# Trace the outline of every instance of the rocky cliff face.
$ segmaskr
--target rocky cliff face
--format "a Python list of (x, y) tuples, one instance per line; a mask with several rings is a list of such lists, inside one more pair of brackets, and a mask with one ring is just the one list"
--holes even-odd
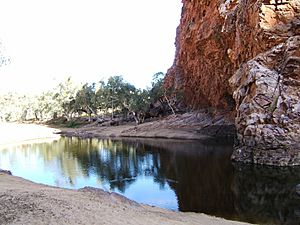
[(220, 110), (227, 110), (236, 113), (235, 122), (238, 134), (238, 142), (233, 155), (233, 159), (240, 161), (252, 162), (261, 164), (282, 165), (300, 165), (300, 159), (300, 35), (300, 0), (183, 0), (182, 17), (177, 32), (176, 45), (177, 49), (173, 67), (168, 72), (166, 79), (166, 86), (174, 87), (183, 91), (187, 104), (199, 108), (210, 107)]

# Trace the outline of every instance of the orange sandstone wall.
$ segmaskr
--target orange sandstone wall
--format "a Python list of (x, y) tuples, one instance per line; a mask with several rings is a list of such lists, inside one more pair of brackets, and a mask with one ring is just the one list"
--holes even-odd
[(232, 98), (232, 91), (229, 85), (228, 80), (243, 63), (253, 58), (260, 53), (265, 51), (282, 42), (288, 37), (290, 31), (288, 28), (282, 29), (278, 32), (276, 27), (284, 25), (297, 14), (297, 1), (282, 10), (286, 5), (274, 5), (275, 0), (268, 1), (250, 0), (182, 0), (183, 4), (181, 21), (177, 30), (176, 47), (176, 54), (173, 66), (169, 69), (166, 79), (166, 86), (172, 86), (183, 90), (187, 104), (196, 108), (200, 108), (209, 106), (224, 109), (232, 109), (234, 102)]

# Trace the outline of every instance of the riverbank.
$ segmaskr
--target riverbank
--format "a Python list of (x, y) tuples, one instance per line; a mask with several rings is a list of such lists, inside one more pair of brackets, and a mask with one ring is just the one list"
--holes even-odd
[(115, 224), (113, 225), (122, 224), (187, 224), (208, 225), (219, 224), (223, 225), (236, 224), (246, 224), (209, 216), (203, 214), (174, 212), (133, 202), (119, 195), (92, 188), (86, 188), (78, 190), (70, 190), (52, 187), (33, 183), (29, 181), (0, 172), (0, 224)]
[(221, 114), (213, 117), (210, 116), (206, 113), (186, 113), (181, 115), (173, 115), (160, 119), (138, 125), (134, 123), (126, 123), (116, 126), (103, 125), (96, 122), (77, 128), (70, 128), (55, 126), (55, 128), (51, 128), (51, 125), (46, 126), (35, 124), (2, 123), (0, 123), (0, 146), (32, 141), (44, 141), (48, 139), (58, 139), (60, 135), (69, 137), (92, 138), (161, 138), (168, 139), (191, 140), (207, 140), (211, 138), (223, 138), (232, 139), (235, 134), (235, 129), (232, 120)]
[(172, 115), (165, 118), (156, 120), (138, 125), (131, 123), (127, 123), (116, 126), (104, 126), (96, 122), (79, 128), (60, 128), (60, 134), (64, 136), (70, 137), (93, 138), (91, 137), (100, 138), (114, 138), (118, 137), (133, 138), (165, 138), (170, 139), (193, 140), (206, 140), (212, 138), (227, 138), (232, 139), (235, 134), (235, 128), (232, 121), (224, 115), (220, 114), (213, 117), (208, 115), (207, 113), (187, 113), (180, 115)]

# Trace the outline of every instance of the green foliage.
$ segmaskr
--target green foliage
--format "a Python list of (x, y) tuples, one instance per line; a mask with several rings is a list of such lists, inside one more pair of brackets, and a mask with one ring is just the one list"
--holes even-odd
[(1, 107), (0, 116), (0, 121), (13, 121), (20, 120), (26, 116), (28, 112), (28, 107), (30, 106), (30, 102), (26, 101), (26, 97), (22, 95), (20, 95), (13, 93), (7, 93), (9, 94), (1, 95), (0, 98), (0, 109)]
[(129, 110), (130, 104), (130, 100), (134, 94), (136, 89), (134, 86), (128, 83), (123, 80), (122, 76), (115, 76), (109, 78), (105, 88), (108, 94), (109, 98), (114, 104), (114, 108), (116, 108), (121, 111), (128, 110)]
[(127, 115), (131, 113), (139, 124), (141, 122), (138, 115), (145, 114), (146, 109), (148, 109), (149, 103), (148, 104), (149, 95), (147, 90), (141, 90), (136, 88), (131, 84), (123, 80), (122, 76), (114, 76), (109, 78), (106, 84), (103, 82), (101, 85), (101, 87), (96, 94), (97, 102), (100, 103), (102, 102), (101, 109), (106, 109), (106, 111), (110, 110), (112, 114), (115, 112), (123, 113), (123, 115)]
[(90, 122), (93, 116), (98, 117), (105, 114), (109, 114), (113, 117), (115, 114), (120, 113), (125, 117), (132, 115), (138, 124), (143, 122), (146, 113), (149, 109), (150, 104), (160, 99), (164, 96), (163, 81), (164, 74), (160, 72), (153, 76), (152, 88), (144, 90), (138, 89), (133, 85), (125, 81), (122, 76), (113, 76), (109, 78), (107, 82), (102, 81), (90, 84), (86, 83), (80, 88), (76, 87), (70, 78), (59, 84), (52, 90), (44, 92), (37, 96), (24, 96), (13, 93), (9, 93), (5, 95), (0, 95), (0, 121), (47, 120), (58, 117), (63, 117), (68, 121), (68, 126), (73, 127), (78, 125), (74, 121), (74, 117), (83, 116), (88, 116)]
[(165, 73), (159, 72), (153, 75), (152, 83), (152, 87), (149, 94), (150, 94), (151, 102), (153, 103), (159, 101), (162, 97), (163, 99), (164, 93), (165, 91), (163, 86)]
[(54, 91), (55, 93), (53, 97), (55, 101), (55, 105), (54, 107), (56, 111), (55, 112), (64, 116), (69, 120), (71, 120), (74, 112), (75, 112), (75, 97), (77, 90), (76, 86), (75, 86), (72, 81), (69, 77), (66, 81), (61, 83), (56, 87)]
[(81, 89), (77, 91), (75, 99), (75, 107), (77, 111), (80, 111), (85, 112), (91, 116), (91, 114), (96, 112), (97, 110), (97, 101), (95, 89), (95, 83), (91, 84), (93, 85), (88, 85), (86, 82), (85, 86), (84, 84)]
[(0, 114), (0, 121), (14, 121), (37, 120), (48, 120), (54, 117), (54, 115), (63, 116), (69, 119), (71, 118), (74, 111), (74, 108), (76, 89), (70, 78), (56, 86), (52, 91), (47, 91), (37, 96), (27, 95), (20, 95), (16, 93), (11, 93), (0, 95), (0, 105), (1, 109)]

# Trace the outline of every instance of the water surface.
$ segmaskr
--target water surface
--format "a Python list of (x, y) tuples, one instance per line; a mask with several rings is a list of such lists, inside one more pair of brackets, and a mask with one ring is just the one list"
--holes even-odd
[(91, 186), (119, 193), (135, 201), (174, 210), (199, 212), (231, 219), (263, 224), (297, 224), (300, 220), (300, 198), (295, 191), (295, 187), (300, 181), (300, 168), (277, 168), (232, 164), (230, 157), (232, 150), (232, 144), (214, 142), (205, 144), (197, 141), (185, 141), (150, 139), (128, 140), (109, 140), (66, 138), (62, 138), (50, 143), (36, 143), (10, 147), (0, 150), (0, 168), (11, 170), (13, 174), (36, 182), (60, 187), (76, 189)]

